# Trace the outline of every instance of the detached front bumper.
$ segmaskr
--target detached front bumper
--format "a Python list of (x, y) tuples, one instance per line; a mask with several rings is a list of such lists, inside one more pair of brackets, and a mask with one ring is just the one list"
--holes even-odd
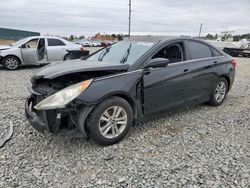
[(45, 130), (50, 131), (50, 129), (46, 119), (46, 115), (45, 112), (43, 112), (39, 115), (41, 116), (42, 115), (44, 116), (43, 120), (37, 113), (36, 114), (33, 108), (33, 101), (31, 97), (29, 97), (26, 99), (25, 106), (25, 114), (27, 119), (33, 128), (35, 128), (37, 131), (42, 132)]
[[(80, 109), (76, 111), (69, 108), (61, 110), (49, 110), (45, 111), (43, 110), (39, 111), (35, 109), (34, 108), (34, 107), (37, 103), (37, 96), (35, 97), (31, 95), (31, 96), (26, 99), (25, 106), (25, 114), (31, 126), (38, 131), (43, 133), (45, 130), (53, 133), (57, 133), (60, 131), (62, 131), (71, 137), (87, 137), (86, 131), (85, 128), (85, 122), (87, 118), (88, 115), (93, 108), (94, 107), (90, 107), (84, 106), (86, 107), (77, 108)], [(39, 102), (42, 99), (38, 99)]]

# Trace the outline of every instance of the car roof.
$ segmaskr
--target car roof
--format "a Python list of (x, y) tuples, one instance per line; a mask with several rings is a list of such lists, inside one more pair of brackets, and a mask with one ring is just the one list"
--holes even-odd
[(129, 38), (125, 38), (126, 41), (144, 42), (148, 42), (157, 43), (161, 41), (165, 41), (171, 39), (177, 39), (182, 37), (166, 36), (132, 36)]
[(43, 38), (51, 38), (58, 39), (62, 39), (64, 38), (53, 36), (30, 36), (32, 37), (23, 38), (26, 39), (30, 39)]
[(179, 36), (181, 37), (175, 36), (131, 36), (130, 38), (126, 38), (124, 39), (125, 41), (138, 42), (143, 42), (158, 43), (163, 43), (168, 41), (179, 40), (190, 40), (194, 41), (201, 42), (211, 47), (219, 49), (216, 46), (208, 42), (203, 39), (199, 38), (191, 37)]
[(164, 42), (172, 40), (176, 40), (180, 39), (187, 40), (193, 40), (200, 41), (205, 43), (207, 42), (199, 38), (188, 37), (180, 36), (181, 37), (175, 36), (131, 36), (130, 38), (126, 38), (124, 39), (125, 41), (140, 42), (149, 42), (153, 43)]

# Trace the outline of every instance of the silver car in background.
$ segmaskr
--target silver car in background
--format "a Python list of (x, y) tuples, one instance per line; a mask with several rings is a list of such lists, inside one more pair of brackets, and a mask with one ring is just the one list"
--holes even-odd
[(21, 40), (9, 46), (0, 46), (0, 63), (8, 69), (13, 70), (17, 69), (20, 65), (37, 65), (46, 64), (50, 63), (54, 61), (60, 61), (64, 60), (77, 59), (82, 57), (88, 55), (88, 51), (85, 51), (81, 45), (74, 44), (64, 39), (58, 37), (44, 36), (36, 36), (32, 37), (29, 37)]

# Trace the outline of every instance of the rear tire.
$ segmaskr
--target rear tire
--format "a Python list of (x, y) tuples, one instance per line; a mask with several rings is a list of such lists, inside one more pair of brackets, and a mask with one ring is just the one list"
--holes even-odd
[(119, 97), (112, 97), (112, 98), (105, 100), (98, 105), (94, 109), (89, 116), (87, 122), (87, 128), (89, 136), (96, 142), (100, 145), (111, 145), (117, 143), (123, 139), (128, 133), (131, 126), (133, 122), (133, 112), (131, 107), (129, 103), (125, 100)]
[(222, 77), (220, 78), (219, 79), (214, 87), (211, 95), (211, 100), (210, 98), (209, 104), (213, 106), (217, 106), (221, 105), (224, 101), (228, 92), (228, 83), (226, 79)]
[(13, 56), (8, 56), (4, 58), (2, 63), (4, 66), (5, 67), (9, 70), (14, 70), (18, 69), (20, 65), (20, 61), (17, 57)]

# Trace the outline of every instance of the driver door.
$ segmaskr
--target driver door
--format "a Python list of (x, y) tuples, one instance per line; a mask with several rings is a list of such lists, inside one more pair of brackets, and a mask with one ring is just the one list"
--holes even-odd
[(184, 41), (173, 43), (167, 45), (156, 53), (149, 59), (160, 58), (164, 58), (169, 59), (169, 64), (167, 67), (155, 68), (150, 69), (144, 73), (144, 115), (155, 113), (166, 110), (166, 109), (181, 105), (186, 101), (189, 96), (188, 92), (187, 85), (189, 78), (188, 74), (184, 71), (188, 69), (188, 65), (185, 61), (185, 56)]
[(38, 63), (37, 54), (37, 50), (38, 38), (34, 39), (33, 39), (27, 42), (20, 47), (23, 60), (24, 64), (35, 65), (39, 64)]

